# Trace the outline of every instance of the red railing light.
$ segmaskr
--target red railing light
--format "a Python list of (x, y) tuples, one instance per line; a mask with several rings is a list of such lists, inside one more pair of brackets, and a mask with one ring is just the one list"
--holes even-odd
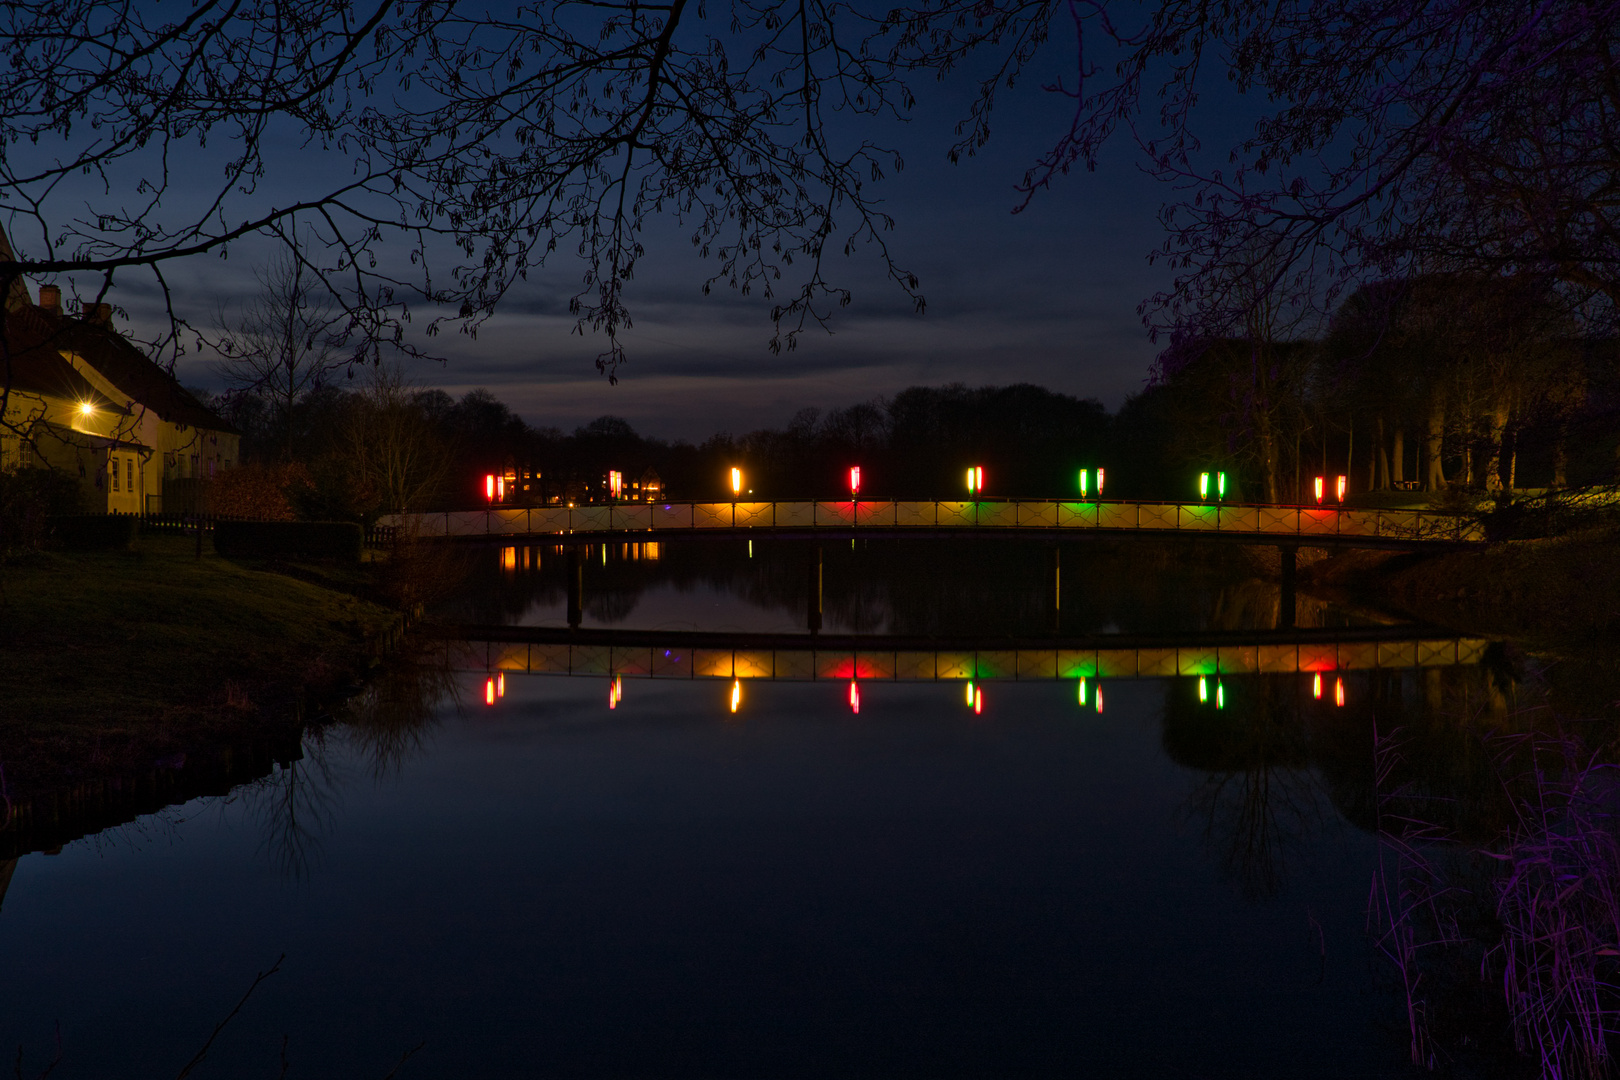
[(494, 474), (486, 474), (485, 479), (485, 490), (486, 500), (493, 502), (496, 496), (496, 478)]
[(849, 483), (851, 494), (856, 495), (859, 493), (861, 484), (861, 469), (858, 465), (850, 468), (849, 473)]
[(1325, 478), (1321, 476), (1314, 477), (1314, 494), (1316, 503), (1320, 504), (1324, 501), (1325, 493)]
[(1345, 500), (1347, 493), (1347, 476), (1343, 475), (1339, 475), (1336, 479), (1336, 500), (1341, 503)]

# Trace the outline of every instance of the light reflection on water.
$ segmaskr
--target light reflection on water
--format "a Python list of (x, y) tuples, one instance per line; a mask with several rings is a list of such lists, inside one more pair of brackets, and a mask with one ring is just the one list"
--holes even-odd
[[(1413, 758), (1460, 770), (1453, 716), (1481, 714), (1501, 724), (1511, 691), (1496, 668), (1447, 668), (1320, 675), (912, 683), (843, 675), (826, 681), (674, 680), (435, 671), (370, 687), (343, 724), (306, 736), (304, 757), (222, 798), (194, 801), (115, 834), (20, 860), (0, 912), (0, 1039), (42, 1066), (62, 1020), (63, 1076), (174, 1075), (260, 969), (288, 957), (209, 1056), (219, 1076), (274, 1072), (285, 1032), (295, 1075), (377, 1076), (421, 1042), (401, 1076), (1066, 1076), (1349, 1077), (1406, 1075), (1401, 1010), (1365, 937), (1365, 898), (1374, 860), (1371, 734), (1374, 722), (1413, 731)], [(1043, 626), (1042, 554), (956, 581), (982, 547), (917, 556), (889, 582), (839, 563), (843, 584), (829, 590), (844, 626), (958, 627), (985, 598), (1003, 598), (991, 626)], [(760, 543), (753, 559), (659, 551), (661, 577), (598, 580), (601, 595), (635, 593), (621, 617), (648, 626), (662, 589), (705, 629), (702, 602), (733, 604), (771, 629), (803, 603), (803, 551)], [(1077, 626), (1202, 626), (1260, 618), (1262, 589), (1220, 576), (1123, 575), (1098, 561), (1096, 585), (1062, 597)], [(460, 610), (527, 619), (553, 588), (542, 571), (526, 585), (515, 549), (510, 577), (470, 588)]]

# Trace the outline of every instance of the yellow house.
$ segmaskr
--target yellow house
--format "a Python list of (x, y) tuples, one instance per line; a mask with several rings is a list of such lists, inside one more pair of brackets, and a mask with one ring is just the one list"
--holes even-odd
[(78, 476), (88, 511), (132, 514), (197, 509), (203, 482), (239, 461), (240, 433), (184, 389), (175, 378), (111, 326), (110, 305), (97, 305), (79, 316), (63, 313), (59, 287), (42, 285), (37, 305), (20, 280), (6, 294), (4, 335), (0, 339), (0, 468), (46, 466)]

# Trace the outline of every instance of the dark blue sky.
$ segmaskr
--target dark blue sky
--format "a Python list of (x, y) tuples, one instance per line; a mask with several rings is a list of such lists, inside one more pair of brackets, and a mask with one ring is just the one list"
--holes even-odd
[[(606, 344), (598, 336), (575, 336), (566, 301), (579, 287), (582, 266), (561, 250), (508, 301), (475, 341), (451, 333), (432, 343), (450, 362), (409, 367), (413, 380), (458, 394), (475, 387), (490, 388), (531, 423), (570, 429), (602, 414), (619, 414), (650, 435), (689, 438), (783, 424), (798, 408), (843, 406), (918, 384), (1033, 382), (1116, 406), (1143, 385), (1154, 350), (1136, 312), (1139, 301), (1168, 282), (1168, 270), (1147, 265), (1146, 254), (1162, 239), (1156, 211), (1168, 192), (1137, 170), (1129, 144), (1119, 141), (1099, 172), (1072, 174), (1017, 216), (1014, 184), (1067, 121), (1066, 105), (1029, 79), (1000, 101), (993, 141), (980, 155), (953, 166), (945, 160), (953, 120), (966, 111), (965, 85), (926, 85), (916, 119), (874, 133), (903, 151), (908, 166), (879, 185), (897, 227), (888, 239), (899, 264), (918, 273), (929, 310), (916, 316), (907, 297), (886, 281), (874, 256), (835, 257), (828, 276), (855, 289), (855, 302), (837, 315), (832, 336), (811, 330), (793, 353), (770, 355), (769, 301), (724, 291), (702, 296), (701, 281), (713, 271), (691, 249), (675, 223), (653, 227), (629, 297), (636, 325), (622, 336), (630, 358), (615, 387), (595, 371), (593, 360)], [(210, 257), (165, 271), (184, 296), (189, 316), (206, 320), (219, 304), (252, 291), (252, 250), (238, 246), (226, 263)], [(156, 316), (153, 292), (130, 280), (116, 296), (140, 325)], [(289, 145), (283, 185), (345, 163), (312, 158)], [(190, 384), (219, 385), (200, 357), (183, 358), (181, 376)], [(1056, 72), (1066, 60), (1053, 46), (1045, 64)]]

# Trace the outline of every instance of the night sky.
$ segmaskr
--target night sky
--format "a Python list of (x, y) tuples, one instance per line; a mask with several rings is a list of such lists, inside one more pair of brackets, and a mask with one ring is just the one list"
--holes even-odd
[[(1137, 303), (1168, 282), (1169, 272), (1145, 258), (1162, 238), (1156, 210), (1170, 192), (1141, 173), (1125, 140), (1116, 141), (1097, 173), (1074, 172), (1019, 215), (1014, 184), (1067, 119), (1062, 100), (1040, 91), (1037, 78), (1003, 95), (991, 145), (954, 166), (945, 159), (953, 120), (966, 110), (965, 87), (931, 85), (914, 120), (876, 133), (903, 152), (907, 167), (880, 185), (897, 227), (888, 237), (899, 264), (918, 273), (929, 309), (917, 317), (908, 298), (884, 279), (875, 255), (830, 259), (829, 277), (854, 289), (855, 303), (838, 314), (832, 335), (810, 330), (793, 353), (769, 354), (769, 301), (717, 288), (704, 298), (700, 283), (711, 272), (673, 222), (652, 231), (629, 295), (635, 326), (622, 337), (630, 358), (614, 387), (594, 369), (603, 338), (575, 335), (566, 303), (579, 284), (582, 265), (560, 250), (473, 340), (450, 333), (433, 344), (450, 362), (410, 364), (410, 377), (458, 395), (475, 387), (488, 387), (532, 424), (570, 429), (603, 414), (622, 415), (647, 435), (688, 439), (781, 425), (802, 406), (839, 407), (916, 385), (1037, 383), (1060, 391), (1099, 398), (1112, 409), (1143, 385), (1154, 350), (1137, 313)], [(207, 257), (166, 271), (187, 297), (190, 315), (204, 319), (232, 296), (252, 292), (253, 252), (240, 246), (225, 263)], [(117, 297), (141, 326), (155, 314), (150, 291), (131, 279)], [(221, 386), (201, 357), (183, 357), (179, 374), (191, 385)]]

